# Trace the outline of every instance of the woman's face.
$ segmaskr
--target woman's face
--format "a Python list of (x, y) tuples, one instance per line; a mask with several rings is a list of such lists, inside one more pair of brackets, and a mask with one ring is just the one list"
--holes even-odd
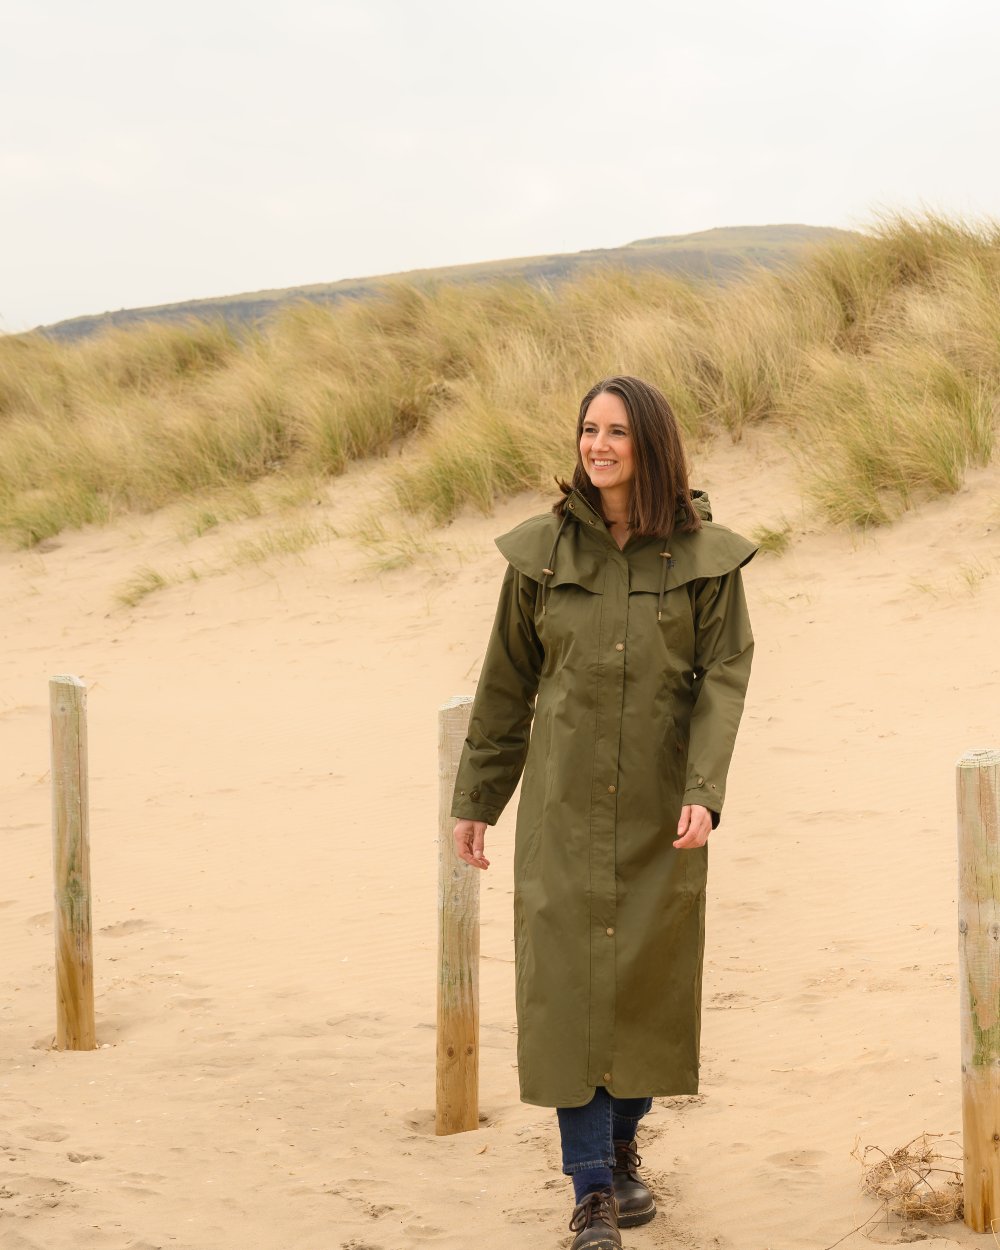
[(581, 430), (580, 447), (581, 460), (594, 486), (600, 489), (626, 486), (632, 480), (634, 471), (632, 440), (626, 407), (620, 396), (607, 392), (596, 395), (589, 405)]

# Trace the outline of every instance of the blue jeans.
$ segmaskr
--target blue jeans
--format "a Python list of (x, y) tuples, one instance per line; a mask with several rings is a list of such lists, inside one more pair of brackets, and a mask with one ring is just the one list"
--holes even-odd
[(597, 1086), (590, 1102), (583, 1106), (570, 1108), (556, 1108), (562, 1144), (563, 1172), (568, 1175), (613, 1167), (615, 1160), (614, 1141), (630, 1141), (635, 1137), (638, 1122), (652, 1107), (652, 1097), (627, 1099), (617, 1098), (609, 1094), (604, 1086)]

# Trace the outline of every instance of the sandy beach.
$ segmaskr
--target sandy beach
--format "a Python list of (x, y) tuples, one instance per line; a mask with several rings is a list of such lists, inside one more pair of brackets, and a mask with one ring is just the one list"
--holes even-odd
[[(57, 537), (32, 552), (0, 552), (0, 919), (4, 981), (0, 1038), (0, 1243), (4, 1250), (400, 1250), (568, 1246), (572, 1188), (560, 1171), (555, 1112), (517, 1099), (511, 900), (514, 801), (487, 839), (482, 905), (480, 1130), (445, 1138), (434, 1135), (438, 706), (474, 690), (504, 564), (491, 539), (551, 501), (523, 495), (484, 517), (468, 514), (436, 533), (414, 566), (377, 571), (349, 531), (380, 480), (378, 464), (331, 482), (307, 520), (333, 527), (326, 541), (302, 553), (207, 575), (236, 537), (253, 537), (274, 521), (259, 517), (195, 539), (179, 537), (177, 509)], [(758, 647), (723, 820), (711, 841), (701, 1094), (657, 1101), (638, 1143), (660, 1210), (651, 1225), (624, 1232), (625, 1247), (700, 1250), (824, 1250), (914, 1239), (895, 1222), (850, 1234), (875, 1208), (859, 1195), (855, 1143), (894, 1148), (927, 1129), (961, 1141), (957, 968), (954, 764), (967, 748), (1000, 745), (1000, 465), (970, 473), (963, 489), (864, 536), (813, 521), (779, 443), (756, 435), (695, 450), (693, 484), (709, 491), (716, 519), (740, 531), (791, 521), (795, 537), (785, 555), (758, 555), (744, 574)], [(55, 1051), (47, 678), (66, 671), (88, 683), (98, 1050)], [(115, 594), (142, 566), (203, 573), (122, 607)], [(927, 1248), (993, 1244), (956, 1224), (919, 1228)]]

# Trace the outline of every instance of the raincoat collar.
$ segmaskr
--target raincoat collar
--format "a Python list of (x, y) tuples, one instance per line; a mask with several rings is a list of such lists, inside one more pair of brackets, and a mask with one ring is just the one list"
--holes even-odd
[(548, 578), (555, 575), (555, 555), (568, 515), (575, 515), (581, 524), (590, 528), (596, 537), (623, 554), (656, 542), (659, 567), (657, 620), (661, 619), (668, 572), (673, 566), (674, 561), (666, 539), (647, 535), (637, 537), (630, 536), (621, 549), (602, 518), (581, 492), (574, 488), (567, 497), (563, 519), (556, 536), (549, 561), (543, 572), (541, 598), (543, 615), (545, 614), (548, 589)]

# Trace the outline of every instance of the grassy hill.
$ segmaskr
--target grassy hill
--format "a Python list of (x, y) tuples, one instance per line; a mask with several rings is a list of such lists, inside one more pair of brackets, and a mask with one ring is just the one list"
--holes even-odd
[[(304, 498), (355, 461), (385, 458), (383, 516), (406, 514), (445, 523), (466, 505), (489, 511), (497, 499), (525, 489), (552, 489), (552, 475), (573, 469), (575, 420), (580, 397), (598, 377), (634, 373), (662, 387), (689, 437), (728, 432), (735, 441), (754, 423), (776, 427), (800, 458), (805, 489), (833, 524), (881, 524), (929, 496), (959, 489), (968, 466), (987, 464), (994, 453), (1000, 394), (1000, 225), (927, 217), (883, 220), (872, 232), (825, 243), (794, 265), (752, 267), (731, 282), (687, 281), (654, 265), (589, 267), (558, 282), (538, 283), (515, 268), (478, 282), (386, 282), (362, 300), (271, 302), (276, 312), (258, 325), (236, 327), (219, 316), (143, 322), (66, 342), (38, 333), (0, 337), (0, 538), (29, 547), (67, 528), (237, 490), (244, 509), (257, 486)], [(621, 250), (631, 256), (692, 248), (691, 243), (653, 240)], [(716, 231), (745, 254), (747, 239)]]
[(680, 276), (726, 281), (756, 265), (777, 268), (799, 260), (810, 246), (853, 237), (850, 232), (829, 228), (792, 224), (717, 228), (691, 234), (643, 239), (615, 248), (518, 258), (307, 285), (82, 316), (40, 328), (45, 334), (62, 339), (81, 338), (104, 329), (146, 322), (177, 322), (192, 317), (207, 319), (219, 317), (231, 324), (261, 321), (286, 304), (302, 300), (323, 304), (369, 296), (400, 280), (422, 288), (441, 283), (465, 283), (520, 278), (536, 283), (565, 281), (602, 267), (630, 270), (650, 269)]

